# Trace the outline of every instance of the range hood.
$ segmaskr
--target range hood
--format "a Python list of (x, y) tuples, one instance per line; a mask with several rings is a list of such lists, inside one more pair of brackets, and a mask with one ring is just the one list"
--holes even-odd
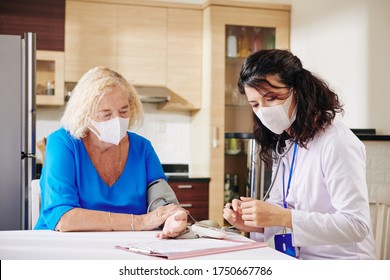
[(169, 89), (165, 87), (141, 85), (135, 85), (135, 87), (142, 103), (164, 103), (170, 101), (172, 94), (173, 93), (170, 93)]
[[(133, 85), (135, 88), (142, 103), (150, 103), (157, 104), (158, 109), (178, 111), (192, 111), (199, 110), (199, 108), (193, 106), (193, 104), (179, 95), (174, 92), (167, 87), (163, 86), (141, 85)], [(78, 84), (74, 82), (65, 82), (65, 86), (67, 93), (65, 100), (68, 100), (74, 87)]]
[(182, 97), (167, 87), (163, 86), (139, 85), (134, 85), (142, 103), (152, 103), (157, 104), (158, 109), (166, 110), (183, 111), (188, 111), (197, 110), (200, 108), (195, 108), (192, 103)]
[[(135, 87), (140, 99), (142, 103), (165, 103), (171, 100), (171, 97), (176, 95), (172, 92), (167, 88), (163, 86), (159, 86), (139, 85), (132, 85)], [(75, 82), (66, 82), (65, 85), (66, 90), (68, 93), (65, 98), (67, 102), (68, 98), (69, 99), (72, 89), (73, 90), (77, 83)]]

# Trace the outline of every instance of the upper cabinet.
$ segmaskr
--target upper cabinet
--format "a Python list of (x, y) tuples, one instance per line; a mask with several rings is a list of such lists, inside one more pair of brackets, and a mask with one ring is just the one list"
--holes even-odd
[(184, 104), (180, 106), (186, 106), (190, 108), (197, 109), (201, 108), (201, 96), (202, 86), (201, 88), (202, 74), (202, 10), (178, 9), (170, 8), (168, 11), (168, 38), (167, 63), (167, 85), (173, 92), (182, 93), (182, 97), (186, 99)]
[(167, 8), (160, 8), (136, 6), (123, 6), (118, 11), (117, 33), (118, 37), (117, 54), (117, 70), (131, 82), (138, 85), (166, 86), (167, 41)]
[(70, 82), (77, 82), (85, 72), (94, 67), (100, 65), (108, 67), (116, 70), (117, 52), (117, 5), (100, 3), (95, 3), (72, 1), (66, 1), (65, 39), (65, 81)]
[(172, 95), (169, 103), (158, 106), (163, 109), (182, 110), (196, 110), (200, 108), (201, 96), (202, 46), (202, 11), (168, 6), (156, 7), (148, 5), (143, 6), (141, 1), (136, 5), (132, 5), (109, 3), (97, 3), (78, 1), (66, 1), (65, 45), (66, 61), (65, 80), (69, 82), (77, 82), (86, 71), (95, 66), (100, 65), (106, 66), (119, 72), (134, 85), (142, 85), (162, 87), (168, 88)]
[[(191, 158), (192, 175), (199, 176), (210, 175), (210, 218), (223, 224), (222, 210), (224, 205), (224, 179), (225, 175), (224, 132), (250, 132), (252, 127), (252, 114), (251, 109), (248, 105), (246, 99), (238, 94), (237, 83), (239, 71), (244, 60), (253, 50), (253, 44), (256, 49), (275, 48), (289, 49), (290, 5), (265, 4), (249, 2), (225, 1), (210, 0), (203, 11), (204, 38), (203, 49), (203, 80), (202, 103), (207, 105), (202, 106), (201, 110), (195, 114), (191, 124), (192, 139), (197, 139), (198, 134), (204, 137), (197, 145), (192, 145)], [(251, 41), (256, 39), (258, 43)]]

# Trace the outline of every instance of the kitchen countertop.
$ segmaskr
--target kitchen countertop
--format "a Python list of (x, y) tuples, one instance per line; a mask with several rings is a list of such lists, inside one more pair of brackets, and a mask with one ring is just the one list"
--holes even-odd
[(176, 176), (170, 177), (168, 175), (168, 183), (171, 182), (207, 182), (207, 184), (210, 180), (210, 178), (200, 178), (182, 177), (174, 177)]
[[(373, 129), (352, 129), (352, 130), (359, 139), (363, 141), (390, 141), (390, 135), (383, 135), (375, 134), (375, 130)], [(225, 133), (225, 138), (233, 138), (248, 139), (252, 139), (254, 134), (250, 133), (236, 133), (230, 132), (232, 133)]]
[(356, 134), (356, 135), (360, 140), (365, 141), (390, 141), (390, 135), (386, 135), (368, 134)]

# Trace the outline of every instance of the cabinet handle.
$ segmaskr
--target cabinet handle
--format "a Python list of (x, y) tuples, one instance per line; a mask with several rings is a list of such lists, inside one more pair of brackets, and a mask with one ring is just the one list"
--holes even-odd
[(180, 204), (181, 207), (186, 208), (191, 208), (192, 206), (192, 204)]
[(192, 187), (192, 185), (178, 185), (178, 189), (191, 189)]

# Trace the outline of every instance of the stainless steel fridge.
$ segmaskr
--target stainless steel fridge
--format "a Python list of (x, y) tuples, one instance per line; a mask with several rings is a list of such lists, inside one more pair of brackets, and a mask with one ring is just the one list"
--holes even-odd
[[(262, 199), (269, 187), (271, 178), (272, 169), (272, 165), (267, 166), (259, 159), (259, 148), (251, 133), (229, 132), (225, 132), (225, 190), (229, 189), (228, 184), (233, 186), (233, 192), (238, 192), (238, 196), (249, 196), (258, 199)], [(234, 183), (229, 182), (232, 178), (236, 178)], [(234, 189), (234, 185), (239, 184), (235, 191)]]
[(30, 228), (30, 215), (28, 211), (29, 207), (30, 187), (31, 182), (35, 177), (35, 112), (36, 104), (35, 99), (36, 83), (35, 79), (36, 69), (36, 37), (34, 33), (26, 33), (22, 36), (16, 35), (0, 35), (0, 129), (1, 133), (0, 140), (0, 153), (1, 157), (0, 164), (0, 230), (17, 230)]

